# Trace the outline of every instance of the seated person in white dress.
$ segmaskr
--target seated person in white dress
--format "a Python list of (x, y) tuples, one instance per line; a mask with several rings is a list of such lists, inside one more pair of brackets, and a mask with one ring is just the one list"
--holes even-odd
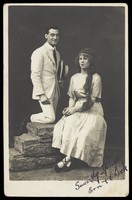
[(69, 103), (68, 107), (64, 108), (62, 117), (57, 123), (54, 128), (53, 135), (52, 147), (59, 149), (64, 156), (63, 160), (57, 163), (55, 167), (55, 172), (61, 172), (68, 171), (72, 169), (72, 160), (76, 158), (81, 160), (85, 162), (88, 166), (93, 167), (100, 167), (103, 165), (103, 161), (105, 142), (106, 135), (107, 125), (103, 116), (103, 109), (101, 103), (102, 84), (100, 75), (96, 73), (95, 69), (94, 60), (94, 55), (92, 49), (87, 48), (80, 51), (77, 58), (76, 57), (76, 62), (79, 66), (79, 73), (77, 73), (71, 77), (68, 91), (69, 99)]

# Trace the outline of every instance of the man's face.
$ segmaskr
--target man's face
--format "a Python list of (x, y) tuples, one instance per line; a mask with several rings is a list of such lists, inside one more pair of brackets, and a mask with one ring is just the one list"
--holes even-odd
[(45, 38), (46, 38), (48, 43), (52, 46), (54, 46), (52, 47), (56, 46), (59, 40), (59, 30), (55, 29), (50, 29), (48, 34), (45, 34)]

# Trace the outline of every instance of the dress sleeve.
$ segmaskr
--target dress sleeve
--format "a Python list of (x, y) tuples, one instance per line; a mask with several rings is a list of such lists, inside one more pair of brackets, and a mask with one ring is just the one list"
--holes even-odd
[(74, 90), (73, 83), (73, 77), (71, 77), (69, 86), (67, 94), (67, 96), (68, 94), (70, 98), (75, 99), (76, 99), (74, 92), (73, 88)]
[(92, 97), (96, 97), (101, 98), (102, 88), (102, 83), (101, 78), (98, 74), (98, 76), (95, 76), (97, 77), (93, 79), (93, 84), (92, 93)]

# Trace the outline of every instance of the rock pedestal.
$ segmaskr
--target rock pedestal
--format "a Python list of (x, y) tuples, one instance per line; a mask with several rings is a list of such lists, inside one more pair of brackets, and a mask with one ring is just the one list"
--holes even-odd
[(52, 147), (52, 143), (53, 129), (55, 124), (45, 124), (33, 122), (34, 123), (31, 122), (27, 124), (28, 133), (23, 133), (22, 135), (14, 137), (14, 148), (9, 149), (9, 155), (10, 161), (9, 165), (11, 171), (18, 171), (31, 170), (41, 168), (50, 167), (60, 160), (62, 156), (59, 152), (60, 151)]

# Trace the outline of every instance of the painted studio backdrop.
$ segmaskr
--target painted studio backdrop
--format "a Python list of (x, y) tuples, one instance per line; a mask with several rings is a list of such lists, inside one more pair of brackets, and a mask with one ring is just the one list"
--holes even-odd
[(42, 45), (45, 41), (44, 35), (46, 26), (53, 24), (58, 26), (60, 29), (60, 40), (58, 45), (58, 49), (60, 52), (65, 64), (69, 65), (69, 74), (67, 80), (65, 80), (64, 86), (61, 90), (61, 97), (57, 112), (57, 121), (62, 115), (62, 109), (67, 106), (68, 100), (67, 91), (70, 77), (75, 73), (79, 71), (78, 70), (74, 63), (75, 58), (80, 49), (87, 47), (94, 49), (96, 57), (97, 72), (101, 75), (103, 87), (102, 98), (102, 104), (104, 109), (105, 117), (108, 126), (106, 142), (106, 147), (115, 147), (124, 148), (125, 134), (124, 105), (125, 89), (125, 11), (125, 7), (92, 7), (58, 6), (10, 6), (9, 9), (9, 132), (10, 144), (12, 144), (14, 136), (19, 134), (19, 130), (20, 124), (24, 117), (30, 114), (40, 112), (40, 108), (38, 102), (32, 99), (32, 85), (30, 77), (30, 62), (31, 55), (34, 50)]

